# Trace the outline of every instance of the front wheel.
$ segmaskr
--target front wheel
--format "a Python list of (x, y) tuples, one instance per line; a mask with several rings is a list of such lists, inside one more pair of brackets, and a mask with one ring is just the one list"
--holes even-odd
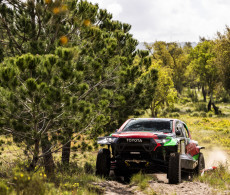
[(200, 153), (199, 156), (198, 161), (198, 163), (197, 168), (196, 166), (194, 173), (195, 171), (195, 175), (199, 175), (202, 170), (205, 169), (205, 162), (204, 158), (203, 153)]
[(96, 175), (103, 176), (103, 177), (107, 177), (109, 176), (110, 168), (110, 153), (109, 149), (103, 149), (105, 148), (101, 149), (100, 149), (97, 156), (96, 165)]
[(169, 160), (168, 175), (168, 179), (170, 184), (177, 184), (181, 182), (181, 161), (180, 154), (178, 153), (171, 153), (170, 156)]

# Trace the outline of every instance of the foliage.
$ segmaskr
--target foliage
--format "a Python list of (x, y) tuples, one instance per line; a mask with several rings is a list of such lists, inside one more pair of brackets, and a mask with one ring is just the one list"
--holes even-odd
[(189, 63), (188, 54), (187, 55), (188, 50), (185, 50), (189, 48), (185, 46), (184, 51), (176, 42), (168, 43), (161, 41), (156, 41), (155, 43), (151, 44), (146, 44), (147, 49), (151, 52), (152, 52), (153, 59), (157, 60), (162, 66), (172, 70), (169, 72), (172, 79), (175, 87), (178, 93), (181, 94), (184, 86), (186, 82), (185, 72)]
[(192, 102), (198, 102), (198, 98), (196, 90), (194, 90), (194, 91), (189, 88), (188, 87), (187, 93), (189, 98), (191, 98)]
[[(205, 40), (205, 41), (199, 43), (195, 48), (191, 50), (190, 56), (191, 60), (190, 67), (191, 65), (191, 71), (198, 75), (199, 81), (200, 84), (201, 82), (203, 93), (203, 95), (206, 96), (205, 87), (206, 86), (208, 86), (210, 97), (210, 101), (213, 102), (212, 98), (215, 87), (216, 87), (219, 80), (218, 68), (217, 68), (215, 60), (216, 55), (214, 51), (214, 49), (215, 45), (213, 41), (209, 41)], [(206, 101), (206, 97), (204, 97), (205, 102)]]
[(230, 30), (228, 26), (227, 26), (225, 30), (224, 34), (222, 34), (218, 32), (218, 36), (216, 40), (216, 45), (215, 49), (216, 57), (216, 61), (218, 69), (218, 73), (220, 74), (220, 78), (226, 90), (230, 91), (230, 76), (229, 78), (230, 72), (230, 58), (229, 60), (230, 47), (229, 43), (230, 37)]
[[(105, 10), (99, 9), (98, 5), (93, 5), (85, 1), (29, 1), (6, 1), (0, 3), (0, 13), (1, 23), (5, 28), (0, 28), (1, 34), (5, 37), (4, 44), (4, 49), (1, 56), (1, 60), (6, 56), (18, 56), (14, 58), (5, 59), (1, 65), (1, 102), (4, 112), (0, 122), (4, 121), (4, 131), (14, 135), (14, 141), (26, 143), (26, 154), (32, 151), (33, 157), (32, 164), (36, 164), (38, 158), (40, 143), (44, 153), (57, 146), (61, 142), (63, 149), (63, 163), (69, 160), (71, 140), (76, 136), (86, 130), (90, 131), (91, 138), (94, 138), (105, 129), (117, 126), (130, 115), (149, 105), (150, 97), (154, 91), (150, 87), (155, 86), (156, 72), (153, 68), (148, 75), (149, 83), (145, 81), (146, 77), (142, 71), (147, 70), (152, 61), (148, 57), (148, 52), (138, 51), (138, 60), (133, 64), (137, 42), (129, 32), (131, 25), (112, 20), (112, 15)], [(104, 127), (111, 119), (113, 122)]]
[(228, 168), (228, 164), (222, 164), (220, 163), (217, 169), (213, 171), (207, 172), (204, 173), (204, 176), (200, 176), (194, 180), (197, 180), (204, 183), (207, 183), (212, 186), (218, 189), (226, 190), (230, 190), (229, 181), (230, 183), (230, 173)]
[(5, 195), (9, 194), (11, 190), (7, 185), (4, 180), (0, 180), (0, 193), (1, 195)]
[(159, 73), (158, 72), (159, 77), (155, 88), (155, 92), (153, 96), (152, 97), (152, 101), (150, 105), (151, 113), (152, 117), (156, 117), (160, 110), (167, 106), (168, 107), (173, 107), (173, 106), (176, 101), (177, 97), (177, 93), (174, 87), (173, 81), (171, 80), (170, 75), (168, 68), (162, 67), (158, 64), (156, 63), (152, 65), (152, 66), (158, 69)]
[(207, 108), (205, 103), (201, 102), (199, 102), (195, 104), (195, 110), (198, 111), (202, 111), (207, 112)]
[(88, 162), (86, 162), (84, 166), (84, 170), (86, 174), (93, 174), (94, 172), (93, 166)]

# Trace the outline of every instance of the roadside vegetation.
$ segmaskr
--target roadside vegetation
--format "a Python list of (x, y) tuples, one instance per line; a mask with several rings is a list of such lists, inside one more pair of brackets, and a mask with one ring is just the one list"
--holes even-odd
[[(230, 31), (228, 27), (213, 40), (201, 38), (199, 43), (193, 48), (189, 42), (182, 46), (178, 43), (168, 43), (160, 41), (150, 44), (145, 44), (147, 50), (137, 50), (138, 41), (130, 34), (131, 25), (113, 20), (112, 14), (86, 1), (70, 0), (17, 0), (0, 0), (0, 156), (0, 194), (103, 194), (104, 189), (96, 184), (107, 179), (95, 176), (95, 160), (98, 149), (96, 141), (99, 135), (108, 135), (116, 130), (128, 117), (164, 117), (179, 118), (187, 123), (194, 139), (198, 141), (210, 150), (217, 148), (225, 152), (229, 160), (230, 150), (230, 62), (229, 58), (230, 48), (229, 44), (230, 36)], [(230, 174), (224, 164), (217, 171), (195, 179), (226, 189), (230, 189), (224, 182)], [(131, 179), (131, 183), (138, 186), (141, 191), (147, 189), (149, 177), (141, 173), (136, 175)]]
[(218, 163), (217, 165), (217, 169), (213, 170), (215, 171), (210, 171), (204, 174), (206, 175), (202, 176), (199, 176), (193, 180), (195, 181), (199, 181), (204, 183), (208, 183), (211, 186), (219, 191), (224, 191), (229, 192), (230, 188), (230, 177), (229, 162), (224, 162), (226, 163)]

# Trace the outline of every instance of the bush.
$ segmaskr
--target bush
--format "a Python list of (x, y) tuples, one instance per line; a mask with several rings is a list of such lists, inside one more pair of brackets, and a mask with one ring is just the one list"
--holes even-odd
[(230, 188), (230, 184), (229, 186), (230, 180), (230, 172), (228, 168), (229, 164), (225, 163), (227, 164), (219, 164), (217, 169), (213, 171), (206, 172), (205, 171), (204, 176), (200, 176), (197, 178), (195, 179), (201, 182), (206, 183), (216, 188), (228, 191), (229, 193)]
[(212, 139), (209, 137), (204, 137), (202, 140), (203, 143), (211, 143)]
[(223, 89), (221, 90), (217, 93), (216, 98), (219, 102), (229, 103), (230, 101), (230, 97), (229, 93), (225, 90)]
[(41, 195), (45, 194), (46, 188), (45, 189), (45, 184), (46, 174), (40, 173), (30, 174), (26, 172), (15, 172), (14, 175), (13, 179), (13, 183), (16, 185), (14, 186), (17, 193), (18, 194), (23, 193), (21, 194), (28, 195), (32, 194), (37, 195)]
[(9, 187), (4, 183), (6, 182), (0, 181), (0, 193), (1, 195), (5, 195), (9, 194)]
[(198, 111), (202, 111), (207, 112), (207, 108), (206, 103), (202, 102), (198, 103), (195, 105), (195, 110)]
[(190, 99), (186, 97), (184, 97), (180, 99), (180, 103), (185, 104), (191, 101), (190, 100)]
[(205, 112), (200, 112), (200, 116), (203, 117), (207, 117), (207, 113)]
[(33, 194), (34, 195), (44, 195), (46, 191), (46, 185), (45, 187), (44, 177), (43, 179), (44, 175), (43, 174), (39, 175), (35, 174), (37, 175), (34, 175), (26, 188), (24, 188), (23, 193), (25, 195), (29, 195)]
[(230, 133), (230, 129), (229, 131), (228, 129), (224, 131), (224, 134), (229, 134)]
[(89, 163), (87, 161), (84, 165), (84, 172), (88, 174), (93, 174), (94, 172), (93, 166)]
[(170, 112), (169, 117), (173, 118), (177, 118), (181, 116), (180, 115), (177, 111), (176, 113), (171, 113)]
[(208, 112), (208, 117), (212, 117), (213, 115), (213, 113), (212, 112)]
[(167, 110), (163, 110), (160, 115), (160, 116), (165, 117), (167, 117), (168, 111)]
[(198, 96), (196, 92), (196, 91), (189, 90), (191, 89), (189, 87), (187, 94), (188, 92), (188, 97), (191, 98), (192, 102), (198, 102)]
[(86, 151), (88, 149), (88, 145), (84, 140), (81, 144), (81, 149), (82, 151)]
[(88, 145), (88, 151), (92, 151), (93, 147), (90, 145)]
[(186, 109), (187, 114), (188, 113), (191, 113), (193, 111), (190, 109)]
[(165, 110), (168, 112), (180, 112), (180, 109), (176, 107), (170, 107), (172, 108), (169, 107)]
[(175, 117), (180, 117), (180, 114), (177, 112), (176, 112), (172, 114), (174, 118)]
[(190, 116), (194, 117), (198, 117), (199, 115), (199, 113), (198, 112), (194, 112), (193, 114), (192, 112)]

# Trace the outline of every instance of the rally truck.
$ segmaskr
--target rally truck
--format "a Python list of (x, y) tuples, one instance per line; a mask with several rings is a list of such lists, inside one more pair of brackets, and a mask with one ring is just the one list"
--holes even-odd
[(167, 177), (170, 184), (177, 184), (181, 182), (181, 175), (184, 173), (200, 174), (198, 173), (205, 168), (205, 164), (204, 157), (201, 151), (204, 147), (199, 146), (197, 141), (192, 140), (191, 135), (187, 126), (183, 121), (177, 119), (155, 118), (133, 118), (127, 120), (122, 126), (109, 136), (102, 137), (98, 137), (97, 143), (106, 146), (99, 150), (96, 161), (96, 174), (104, 177), (108, 177), (111, 169), (113, 170), (116, 176), (122, 176), (125, 178), (129, 178), (131, 174), (141, 171), (150, 172), (163, 172), (167, 173)]

